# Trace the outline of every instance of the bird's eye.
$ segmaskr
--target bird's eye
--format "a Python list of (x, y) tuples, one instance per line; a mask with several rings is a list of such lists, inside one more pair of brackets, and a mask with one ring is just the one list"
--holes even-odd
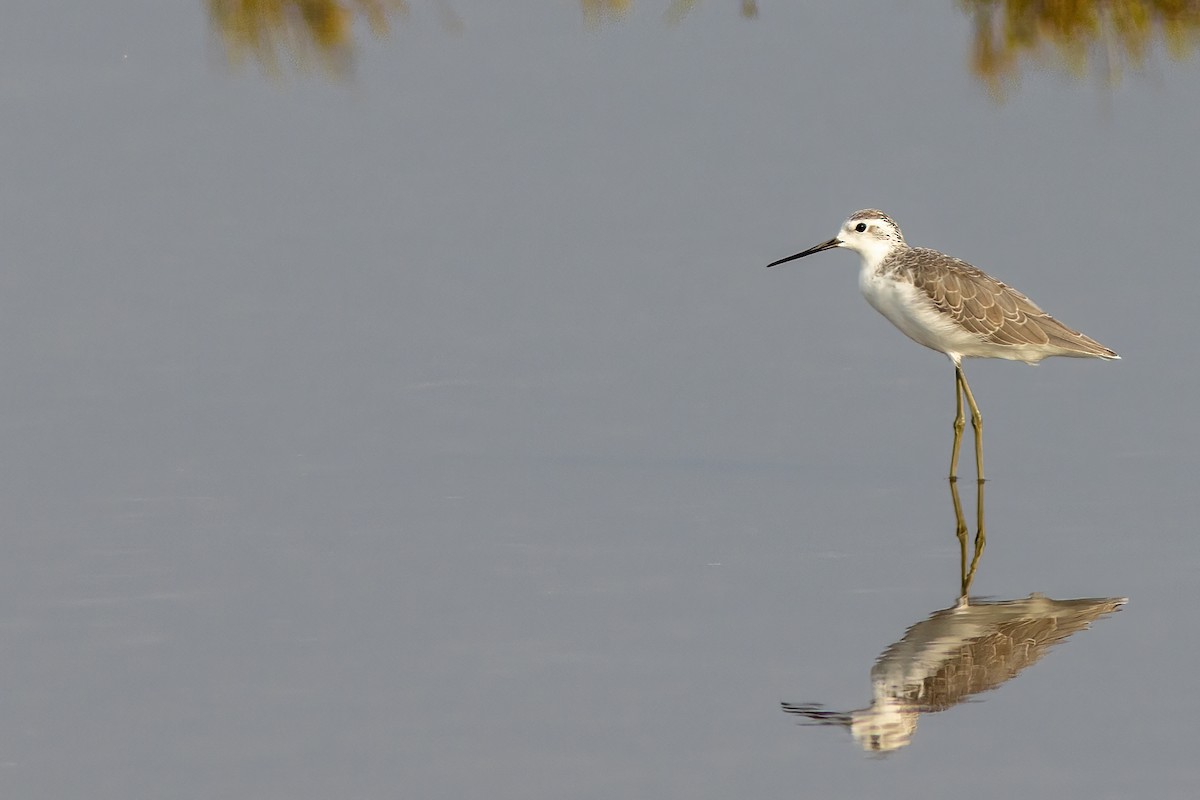
[(865, 232), (867, 227), (865, 223), (860, 222), (856, 225), (855, 230), (860, 233)]

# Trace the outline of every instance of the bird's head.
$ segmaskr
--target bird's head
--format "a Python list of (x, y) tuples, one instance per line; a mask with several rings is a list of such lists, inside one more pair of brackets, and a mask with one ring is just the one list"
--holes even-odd
[(771, 267), (839, 246), (859, 253), (868, 263), (878, 263), (897, 247), (906, 244), (903, 235), (898, 225), (884, 212), (875, 209), (860, 210), (845, 221), (836, 237), (796, 254), (769, 264)]

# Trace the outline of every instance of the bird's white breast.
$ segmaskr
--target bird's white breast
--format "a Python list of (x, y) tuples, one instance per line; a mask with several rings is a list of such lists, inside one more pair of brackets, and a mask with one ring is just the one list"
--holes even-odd
[(870, 304), (912, 340), (955, 359), (976, 349), (980, 342), (978, 337), (955, 324), (953, 320), (935, 308), (927, 295), (911, 283), (881, 273), (874, 267), (865, 263), (859, 275), (860, 290)]

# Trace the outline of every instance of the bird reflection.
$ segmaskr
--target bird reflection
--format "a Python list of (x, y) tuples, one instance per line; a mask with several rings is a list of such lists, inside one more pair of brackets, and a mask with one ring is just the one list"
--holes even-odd
[(967, 563), (968, 532), (956, 484), (950, 483), (956, 519), (956, 535), (961, 545), (960, 598), (954, 606), (936, 611), (909, 627), (902, 638), (881, 654), (870, 671), (873, 697), (868, 707), (846, 712), (830, 711), (817, 704), (781, 704), (784, 712), (805, 718), (807, 724), (846, 727), (862, 749), (882, 754), (909, 745), (921, 714), (945, 710), (1002, 684), (1043, 657), (1050, 648), (1123, 606), (1128, 598), (1094, 598), (1054, 600), (1036, 592), (1021, 600), (971, 600), (968, 594), (985, 542), (982, 481), (978, 483), (976, 537), (973, 558)]

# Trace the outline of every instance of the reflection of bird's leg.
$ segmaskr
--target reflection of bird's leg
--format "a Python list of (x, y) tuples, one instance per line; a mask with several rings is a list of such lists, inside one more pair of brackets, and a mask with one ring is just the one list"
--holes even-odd
[(974, 545), (975, 549), (972, 566), (972, 574), (980, 558), (986, 545), (986, 536), (984, 506), (984, 480), (979, 479), (977, 489), (977, 531)]
[(986, 544), (986, 537), (984, 507), (984, 480), (977, 481), (977, 512), (976, 519), (977, 529), (974, 545), (974, 551), (968, 568), (967, 555), (967, 536), (968, 530), (963, 511), (956, 480), (950, 480), (950, 486), (953, 506), (956, 519), (956, 533), (960, 546), (960, 579), (961, 593), (959, 599), (959, 607), (968, 605), (970, 589)]
[[(958, 381), (970, 407), (975, 439), (977, 474), (978, 481), (984, 480), (982, 454), (982, 417), (971, 391), (960, 366), (956, 368)], [(961, 419), (961, 407), (958, 418)], [(960, 424), (958, 419), (955, 424)]]
[[(986, 538), (984, 504), (984, 480), (980, 479), (977, 483), (977, 530), (974, 545), (974, 551), (970, 566), (966, 572), (963, 584), (963, 594), (965, 597), (975, 575), (980, 560), (986, 545)], [(960, 524), (962, 525), (961, 546), (964, 562), (965, 560), (965, 547), (966, 529), (960, 518)]]
[(957, 480), (956, 473), (957, 463), (961, 445), (961, 440), (965, 422), (963, 414), (962, 393), (962, 373), (960, 367), (956, 364), (955, 384), (956, 400), (956, 415), (953, 425), (954, 435), (949, 478), (952, 482)]
[(965, 604), (969, 588), (967, 565), (967, 528), (958, 491), (956, 480), (950, 479), (950, 486), (953, 505), (956, 518), (956, 533), (960, 546), (960, 584), (961, 588), (960, 599), (960, 604)]

